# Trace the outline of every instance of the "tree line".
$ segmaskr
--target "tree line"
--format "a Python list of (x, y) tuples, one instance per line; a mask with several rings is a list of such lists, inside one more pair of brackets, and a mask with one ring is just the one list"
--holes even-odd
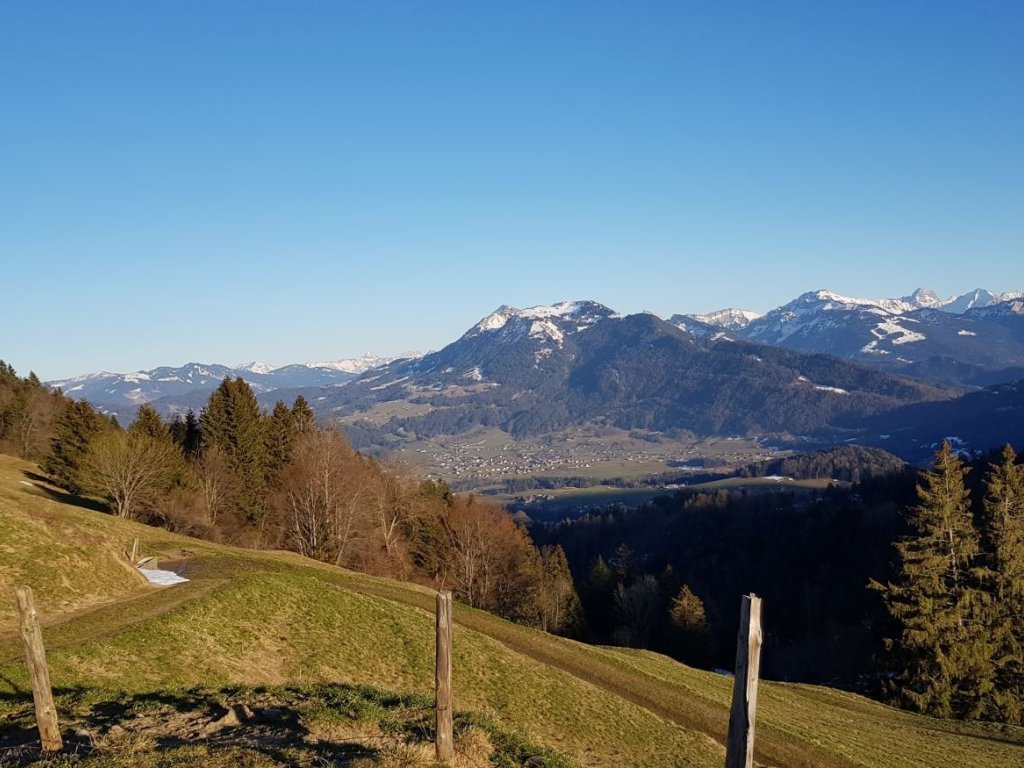
[(936, 716), (991, 720), (1019, 724), (1024, 723), (1024, 468), (1009, 444), (999, 457), (972, 468), (954, 453), (948, 442), (944, 442), (930, 471), (923, 472), (917, 490), (919, 501), (907, 514), (911, 531), (895, 543), (899, 558), (895, 578), (885, 583), (872, 582), (871, 587), (880, 592), (894, 624), (887, 641), (896, 674), (888, 693), (901, 705)]
[(361, 571), (452, 590), (463, 603), (556, 633), (577, 632), (580, 605), (564, 553), (556, 546), (537, 547), (501, 506), (476, 496), (455, 494), (443, 482), (424, 480), (404, 466), (386, 463), (355, 451), (339, 429), (319, 426), (309, 405), (300, 394), (290, 407), (280, 400), (269, 413), (262, 411), (249, 385), (241, 378), (223, 380), (200, 412), (164, 420), (154, 408), (143, 404), (128, 429), (83, 401), (73, 401), (44, 387), (34, 375), (21, 380), (9, 366), (0, 362), (0, 445), (5, 451), (35, 461), (55, 484), (72, 494), (100, 497), (112, 513), (190, 535), (246, 546), (289, 549), (318, 560)]

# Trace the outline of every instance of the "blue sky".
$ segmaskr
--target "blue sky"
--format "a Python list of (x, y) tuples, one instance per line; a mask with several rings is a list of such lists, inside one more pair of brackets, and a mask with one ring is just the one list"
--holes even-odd
[(901, 295), (923, 285), (946, 295), (978, 287), (1024, 290), (1024, 2), (525, 2), (60, 2), (0, 0), (0, 358), (49, 379), (99, 369), (120, 371), (187, 362), (298, 361), (439, 348), (503, 302), (523, 306), (590, 297), (622, 311), (686, 312), (740, 306), (763, 311), (821, 286), (857, 296)]

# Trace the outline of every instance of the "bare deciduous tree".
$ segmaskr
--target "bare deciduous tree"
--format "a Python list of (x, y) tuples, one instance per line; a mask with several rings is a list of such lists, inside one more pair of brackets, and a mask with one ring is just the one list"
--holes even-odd
[(167, 489), (181, 462), (180, 454), (170, 441), (157, 439), (144, 434), (113, 431), (95, 438), (83, 461), (83, 474), (87, 488), (103, 495), (110, 503), (112, 511), (121, 517), (130, 518), (142, 507)]

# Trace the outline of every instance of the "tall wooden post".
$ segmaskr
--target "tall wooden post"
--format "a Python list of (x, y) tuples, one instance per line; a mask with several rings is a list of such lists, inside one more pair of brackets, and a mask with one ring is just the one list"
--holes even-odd
[(138, 561), (139, 543), (139, 538), (135, 536), (133, 543), (131, 553), (130, 560), (133, 565)]
[(742, 597), (733, 692), (728, 733), (725, 768), (752, 768), (753, 761), (755, 722), (760, 655), (762, 641), (761, 618), (761, 598), (751, 594)]
[(43, 642), (31, 589), (27, 587), (21, 587), (16, 590), (20, 621), (20, 632), (25, 644), (27, 660), (30, 672), (37, 724), (43, 751), (48, 752), (60, 751), (63, 747), (54, 704)]
[(449, 590), (438, 593), (436, 603), (436, 684), (435, 688), (436, 702), (436, 757), (439, 762), (454, 759), (453, 720), (451, 698), (451, 681), (452, 677), (451, 654), (452, 595)]

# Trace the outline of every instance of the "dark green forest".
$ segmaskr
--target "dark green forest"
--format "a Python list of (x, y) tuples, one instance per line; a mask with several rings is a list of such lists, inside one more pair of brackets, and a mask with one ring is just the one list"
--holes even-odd
[[(1024, 573), (1024, 470), (1011, 449), (964, 463), (944, 444), (933, 471), (921, 474), (901, 464), (877, 474), (867, 464), (860, 482), (815, 493), (722, 490), (711, 493), (676, 491), (632, 509), (621, 506), (530, 528), (536, 542), (563, 547), (579, 587), (589, 641), (651, 648), (701, 666), (730, 669), (734, 658), (740, 595), (752, 592), (764, 597), (765, 644), (761, 670), (768, 678), (821, 683), (859, 690), (929, 714), (1021, 722)], [(812, 468), (820, 457), (803, 462)]]

